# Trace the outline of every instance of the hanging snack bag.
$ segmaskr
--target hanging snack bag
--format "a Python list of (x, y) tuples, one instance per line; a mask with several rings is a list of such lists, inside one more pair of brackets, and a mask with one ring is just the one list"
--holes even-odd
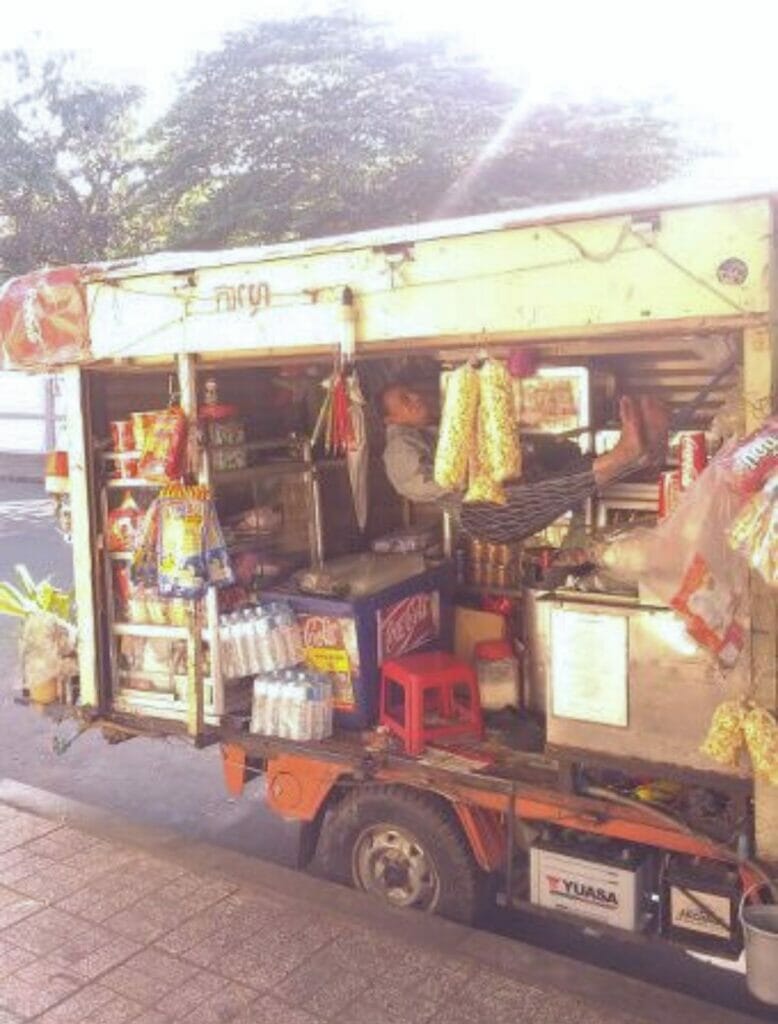
[(778, 472), (778, 417), (771, 417), (762, 426), (734, 448), (725, 463), (728, 480), (739, 493), (749, 495), (758, 492), (772, 474)]
[(744, 743), (743, 727), (746, 710), (742, 700), (731, 700), (721, 703), (715, 710), (708, 733), (700, 749), (718, 762), (729, 767), (737, 766)]
[(778, 724), (772, 714), (764, 708), (754, 706), (745, 715), (743, 721), (743, 731), (755, 773), (764, 776), (774, 785), (778, 785)]
[(727, 534), (731, 548), (742, 555), (753, 569), (759, 572), (768, 584), (778, 588), (778, 473), (766, 483), (760, 492), (751, 497), (731, 524)]
[(487, 474), (493, 481), (501, 483), (518, 476), (521, 471), (521, 457), (510, 376), (502, 363), (488, 358), (483, 364), (479, 372), (480, 390), (479, 427), (483, 437), (482, 452)]
[(434, 469), (434, 480), (440, 487), (459, 491), (465, 486), (471, 449), (474, 442), (478, 407), (479, 381), (477, 372), (470, 364), (464, 364), (450, 373), (446, 387)]
[(187, 422), (183, 410), (177, 406), (173, 406), (154, 414), (153, 422), (148, 426), (144, 439), (144, 445), (139, 464), (140, 476), (152, 482), (164, 482), (179, 479), (184, 471), (187, 437)]
[(192, 494), (193, 488), (181, 488), (180, 493), (163, 495), (160, 500), (159, 521), (159, 547), (158, 586), (160, 595), (193, 599), (201, 596), (206, 587), (206, 565), (204, 555), (204, 535), (205, 527), (204, 504), (200, 497)]
[(507, 500), (501, 484), (494, 477), (490, 471), (490, 460), (487, 448), (487, 430), (485, 429), (484, 402), (481, 401), (478, 408), (475, 441), (471, 448), (469, 462), (469, 486), (463, 501), (467, 503), (487, 503), (499, 505), (505, 505)]

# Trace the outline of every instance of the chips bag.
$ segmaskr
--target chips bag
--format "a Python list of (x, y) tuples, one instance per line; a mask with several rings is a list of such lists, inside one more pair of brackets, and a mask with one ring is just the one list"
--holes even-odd
[(501, 362), (488, 358), (479, 370), (480, 398), (478, 424), (482, 437), (482, 448), (484, 468), (491, 479), (501, 483), (518, 476), (521, 471), (521, 457), (512, 388), (509, 374)]
[(182, 476), (185, 462), (187, 439), (187, 422), (183, 410), (177, 406), (172, 406), (154, 414), (154, 421), (148, 426), (139, 463), (139, 476), (154, 482), (164, 482), (176, 480)]
[(746, 709), (742, 700), (732, 700), (721, 703), (715, 710), (708, 733), (701, 747), (701, 751), (723, 765), (734, 767), (738, 764), (739, 758), (744, 746), (743, 726), (746, 713)]
[(764, 708), (754, 706), (746, 713), (743, 720), (743, 732), (755, 773), (764, 776), (774, 785), (778, 785), (778, 724), (772, 714)]
[(216, 512), (206, 487), (173, 485), (165, 489), (147, 513), (133, 563), (133, 577), (155, 587), (161, 596), (192, 600), (202, 597), (208, 585), (220, 587), (230, 585), (235, 581)]
[(742, 494), (750, 495), (759, 491), (771, 475), (778, 473), (778, 417), (772, 417), (744, 440), (732, 451), (725, 463), (729, 483)]
[(761, 491), (751, 497), (733, 521), (727, 534), (731, 548), (742, 555), (753, 569), (759, 572), (768, 584), (778, 588), (778, 472), (765, 485)]
[(485, 428), (484, 403), (480, 402), (478, 410), (475, 436), (471, 445), (468, 467), (469, 486), (463, 501), (467, 503), (488, 503), (505, 506), (507, 499), (501, 484), (494, 478), (489, 469), (490, 463), (489, 454), (487, 450), (487, 432)]
[(464, 364), (451, 372), (446, 387), (434, 469), (435, 482), (446, 489), (459, 490), (466, 485), (469, 458), (476, 428), (479, 390), (479, 379), (476, 371), (470, 364)]

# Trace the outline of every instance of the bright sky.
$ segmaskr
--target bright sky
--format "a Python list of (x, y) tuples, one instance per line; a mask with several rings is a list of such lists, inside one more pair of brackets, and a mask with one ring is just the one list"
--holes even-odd
[[(691, 0), (551, 0), (478, 0), (478, 4), (452, 0), (351, 0), (354, 8), (386, 20), (399, 34), (412, 35), (444, 30), (507, 77), (530, 83), (530, 99), (540, 102), (559, 96), (583, 99), (601, 95), (627, 99), (667, 92), (682, 115), (693, 124), (696, 114), (715, 115), (732, 147), (749, 173), (778, 175), (778, 137), (772, 105), (775, 34), (778, 6), (773, 0), (738, 0), (737, 4)], [(141, 82), (149, 93), (152, 111), (164, 110), (176, 78), (186, 70), (196, 52), (216, 47), (223, 34), (257, 19), (325, 11), (341, 5), (323, 0), (187, 0), (137, 0), (117, 7), (102, 0), (39, 0), (34, 4), (7, 3), (2, 15), (0, 49), (22, 46), (29, 49), (63, 48), (78, 51), (82, 70), (100, 78)]]

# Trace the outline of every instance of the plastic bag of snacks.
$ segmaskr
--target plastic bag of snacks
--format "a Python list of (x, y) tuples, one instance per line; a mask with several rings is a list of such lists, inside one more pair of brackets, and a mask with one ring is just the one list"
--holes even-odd
[(721, 764), (731, 767), (737, 766), (744, 744), (743, 726), (746, 710), (744, 702), (738, 699), (723, 702), (716, 708), (706, 737), (700, 750)]
[(158, 587), (161, 596), (194, 599), (201, 597), (208, 585), (229, 586), (235, 581), (216, 513), (207, 488), (174, 485), (165, 489), (149, 510), (144, 521), (133, 562), (133, 577)]
[(187, 435), (187, 422), (183, 410), (177, 406), (173, 406), (154, 414), (154, 420), (148, 425), (144, 440), (144, 445), (139, 464), (140, 476), (153, 482), (164, 482), (179, 479), (183, 473), (186, 453)]
[(468, 363), (450, 372), (446, 388), (434, 469), (435, 482), (440, 486), (448, 489), (459, 490), (465, 486), (468, 468), (468, 462), (476, 425), (478, 406), (479, 382), (476, 370)]
[(745, 634), (738, 620), (739, 606), (747, 588), (748, 574), (744, 564), (726, 542), (727, 529), (744, 503), (744, 497), (729, 486), (727, 460), (732, 451), (731, 445), (721, 451), (685, 494), (676, 509), (654, 529), (640, 529), (615, 539), (602, 556), (602, 564), (619, 578), (640, 582), (652, 595), (678, 612), (684, 619), (688, 633), (695, 641), (712, 652), (724, 666), (733, 666), (743, 645)]
[(772, 714), (764, 708), (753, 706), (745, 715), (743, 721), (743, 732), (755, 773), (764, 776), (774, 785), (778, 785), (778, 724)]
[(479, 370), (480, 398), (478, 425), (482, 438), (479, 448), (486, 473), (494, 481), (501, 483), (518, 476), (521, 471), (521, 456), (510, 376), (502, 363), (488, 358)]
[(487, 442), (488, 434), (485, 428), (484, 403), (480, 402), (478, 412), (474, 443), (471, 444), (470, 456), (468, 466), (469, 487), (463, 500), (468, 503), (481, 503), (486, 502), (498, 505), (506, 505), (506, 497), (501, 485), (491, 472), (490, 467), (491, 463)]
[(742, 494), (749, 495), (758, 492), (772, 475), (778, 473), (778, 417), (772, 417), (733, 449), (724, 461), (728, 482)]
[(733, 550), (745, 557), (751, 567), (760, 573), (767, 583), (774, 587), (778, 587), (778, 473), (776, 473), (757, 494), (753, 495), (739, 513), (728, 530), (728, 540)]

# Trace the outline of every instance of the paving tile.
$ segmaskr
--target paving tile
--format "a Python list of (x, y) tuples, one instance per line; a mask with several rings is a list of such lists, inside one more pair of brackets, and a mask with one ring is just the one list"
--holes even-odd
[(324, 948), (306, 961), (284, 979), (274, 990), (275, 995), (291, 1005), (297, 1006), (323, 1018), (328, 1019), (336, 1015), (368, 988), (369, 982), (365, 977), (343, 967), (337, 959), (331, 955), (328, 949)]
[(229, 929), (237, 936), (253, 932), (254, 928), (246, 932), (232, 926), (231, 918), (235, 917), (238, 912), (235, 906), (225, 899), (206, 911), (199, 912), (161, 938), (158, 943), (159, 947), (173, 954), (184, 954), (217, 933)]
[(90, 924), (55, 908), (45, 908), (5, 929), (0, 936), (4, 940), (38, 955), (46, 955), (56, 950), (80, 933), (90, 929)]
[(272, 988), (278, 984), (296, 968), (301, 965), (305, 957), (291, 953), (281, 945), (276, 946), (273, 937), (269, 936), (260, 944), (249, 941), (242, 943), (242, 948), (214, 964), (212, 969), (223, 975), (260, 991)]
[(0, 853), (35, 839), (59, 828), (59, 824), (12, 808), (9, 813), (4, 813), (0, 819)]
[(99, 984), (94, 984), (86, 987), (49, 1010), (41, 1016), (35, 1024), (124, 1024), (138, 1019), (138, 1014), (142, 1012), (142, 1007), (137, 1003), (118, 995), (109, 989)]
[(248, 1012), (235, 1019), (231, 1024), (321, 1024), (323, 1018), (314, 1016), (303, 1010), (288, 1005), (270, 996), (265, 996), (252, 1004)]
[[(435, 999), (424, 996), (414, 989), (397, 987), (393, 982), (379, 981), (373, 985), (352, 1004), (351, 1013), (358, 1012), (363, 1019), (368, 1019), (372, 1007), (379, 1007), (383, 1015), (401, 1024), (408, 1022), (425, 1022), (430, 1020), (446, 1001), (447, 996), (443, 995)], [(344, 1015), (348, 1019), (349, 1011)]]
[(389, 988), (413, 994), (416, 999), (437, 1002), (441, 1001), (466, 985), (475, 973), (476, 967), (466, 961), (414, 948), (407, 948), (402, 955), (392, 958), (387, 970), (380, 977), (380, 987)]
[(39, 901), (23, 896), (8, 888), (0, 886), (0, 931), (9, 927), (43, 908), (43, 904)]
[(83, 873), (64, 863), (51, 861), (50, 865), (26, 875), (14, 883), (14, 889), (21, 894), (48, 903), (54, 903), (83, 888), (88, 885), (88, 880)]
[(38, 959), (13, 974), (6, 977), (0, 983), (0, 1007), (25, 1018), (36, 1016), (73, 993), (81, 986), (81, 979), (62, 970), (60, 966), (44, 959)]
[(65, 861), (78, 854), (88, 851), (97, 853), (102, 849), (108, 849), (109, 845), (105, 841), (73, 828), (63, 826), (27, 843), (26, 849), (34, 855), (42, 856), (55, 861)]
[(10, 943), (0, 939), (0, 979), (14, 972), (32, 962), (35, 958), (35, 954), (27, 950), (14, 946)]
[(383, 938), (380, 934), (361, 928), (348, 928), (328, 947), (342, 966), (373, 978), (379, 977), (391, 969), (393, 963), (406, 954), (407, 947), (394, 941)]
[(243, 1015), (252, 1004), (257, 997), (257, 992), (235, 983), (229, 983), (196, 1007), (192, 1012), (181, 1018), (183, 1024), (225, 1024)]
[(135, 942), (115, 935), (103, 928), (90, 925), (88, 928), (68, 938), (50, 954), (50, 958), (85, 980), (91, 980), (108, 970), (127, 960), (139, 951), (141, 947)]
[(227, 980), (215, 974), (208, 972), (199, 972), (163, 997), (157, 1004), (156, 1009), (168, 1017), (178, 1020), (183, 1018), (216, 993), (230, 984)]
[(126, 874), (109, 872), (99, 878), (83, 889), (59, 901), (56, 905), (62, 910), (75, 914), (92, 922), (99, 923), (133, 905), (139, 899), (139, 891), (127, 879)]
[(13, 887), (15, 882), (37, 872), (40, 873), (49, 868), (54, 866), (55, 862), (48, 858), (28, 853), (28, 846), (17, 846), (0, 854), (0, 885)]
[(199, 972), (195, 967), (155, 949), (142, 951), (101, 977), (100, 983), (119, 993), (148, 1007), (155, 1007), (168, 995), (180, 986), (196, 978)]

